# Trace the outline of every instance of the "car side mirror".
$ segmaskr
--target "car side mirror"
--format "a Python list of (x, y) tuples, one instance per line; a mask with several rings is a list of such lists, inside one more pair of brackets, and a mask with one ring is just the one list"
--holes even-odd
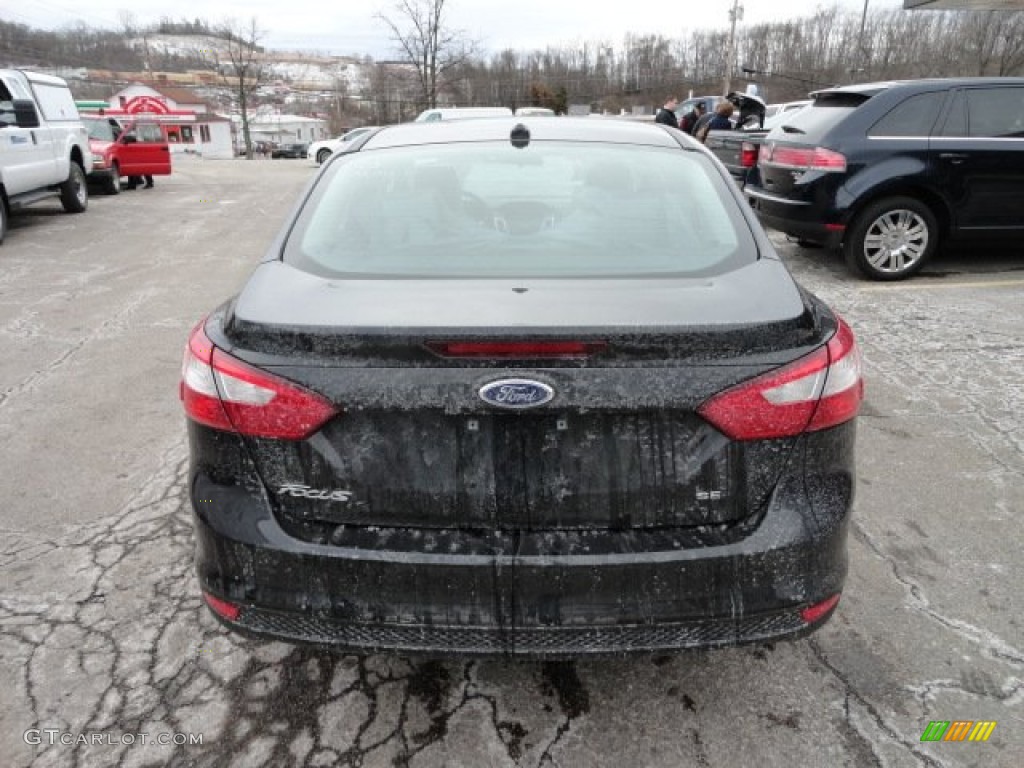
[(138, 140), (136, 136), (131, 134), (122, 134), (120, 141), (124, 144), (137, 143)]
[(22, 128), (36, 128), (40, 126), (39, 117), (34, 102), (27, 99), (17, 99), (12, 101), (12, 106), (15, 118), (15, 126)]

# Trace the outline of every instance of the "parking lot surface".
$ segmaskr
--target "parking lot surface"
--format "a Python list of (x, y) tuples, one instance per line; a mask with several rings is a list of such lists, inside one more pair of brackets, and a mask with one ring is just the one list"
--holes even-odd
[[(1024, 491), (1024, 345), (1024, 246), (966, 250), (939, 259), (918, 278), (898, 284), (869, 283), (850, 276), (840, 257), (776, 242), (795, 275), (845, 316), (858, 334), (865, 360), (867, 397), (858, 432), (858, 496), (850, 543), (850, 574), (839, 610), (822, 631), (801, 641), (708, 652), (581, 662), (442, 661), (378, 656), (364, 658), (235, 637), (218, 626), (202, 606), (192, 570), (191, 522), (185, 490), (187, 447), (177, 388), (183, 343), (192, 324), (242, 285), (314, 169), (304, 161), (206, 161), (184, 158), (155, 188), (91, 199), (88, 213), (71, 216), (44, 204), (14, 218), (0, 253), (0, 712), (0, 763), (4, 766), (672, 766), (1018, 766), (1024, 763), (1024, 560), (1020, 553)], [(921, 741), (931, 721), (995, 722), (987, 742)]]

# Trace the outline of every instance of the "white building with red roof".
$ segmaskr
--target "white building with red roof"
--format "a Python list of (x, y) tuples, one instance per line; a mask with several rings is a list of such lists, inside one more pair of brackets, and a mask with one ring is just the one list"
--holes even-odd
[(105, 114), (112, 117), (136, 117), (143, 116), (160, 124), (174, 153), (190, 153), (209, 158), (233, 158), (232, 121), (228, 118), (215, 114), (212, 107), (188, 89), (175, 87), (151, 86), (136, 82), (117, 93), (109, 99), (109, 107), (104, 109)]

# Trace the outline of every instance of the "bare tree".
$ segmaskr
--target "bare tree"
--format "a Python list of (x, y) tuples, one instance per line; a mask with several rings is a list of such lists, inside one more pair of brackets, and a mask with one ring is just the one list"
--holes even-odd
[(400, 0), (395, 7), (395, 17), (379, 14), (378, 18), (387, 25), (395, 42), (407, 62), (413, 66), (419, 83), (422, 101), (425, 108), (436, 107), (440, 88), (446, 76), (475, 57), (477, 45), (462, 31), (448, 28), (445, 16), (445, 0)]
[(1004, 14), (1004, 23), (1001, 29), (1002, 45), (998, 60), (998, 75), (1007, 76), (1015, 74), (1019, 75), (1024, 68), (1024, 14), (1020, 13)]
[(263, 48), (259, 44), (265, 33), (258, 26), (257, 20), (254, 16), (247, 24), (240, 24), (232, 20), (225, 21), (213, 29), (213, 35), (219, 43), (205, 52), (208, 58), (224, 81), (231, 84), (238, 101), (246, 158), (253, 159), (253, 147), (249, 125), (249, 104), (254, 91), (267, 78), (268, 70), (263, 57)]
[(407, 105), (408, 94), (416, 92), (410, 82), (411, 74), (406, 67), (383, 62), (372, 65), (370, 80), (370, 90), (373, 95), (371, 108), (374, 114), (373, 121), (382, 125), (409, 119)]
[(981, 76), (995, 74), (1001, 76), (1008, 75), (1019, 69), (1024, 61), (1024, 40), (1021, 35), (1024, 30), (1024, 14), (992, 11), (979, 11), (962, 15), (960, 27), (961, 37), (965, 45), (964, 52), (966, 59), (973, 62), (975, 66), (974, 74)]

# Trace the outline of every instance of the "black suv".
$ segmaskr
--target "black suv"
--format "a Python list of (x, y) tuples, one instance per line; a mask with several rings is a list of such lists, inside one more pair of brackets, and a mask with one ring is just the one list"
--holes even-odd
[(284, 158), (301, 159), (306, 157), (308, 147), (308, 143), (286, 143), (275, 146), (271, 151), (271, 155), (272, 159)]
[(791, 235), (831, 247), (842, 246), (848, 264), (874, 279), (893, 280), (911, 276), (933, 255), (941, 240), (952, 237), (1024, 234), (1024, 78), (966, 78), (877, 83), (833, 88), (812, 94), (813, 103), (770, 132), (760, 150), (757, 175), (744, 189), (763, 224)]

